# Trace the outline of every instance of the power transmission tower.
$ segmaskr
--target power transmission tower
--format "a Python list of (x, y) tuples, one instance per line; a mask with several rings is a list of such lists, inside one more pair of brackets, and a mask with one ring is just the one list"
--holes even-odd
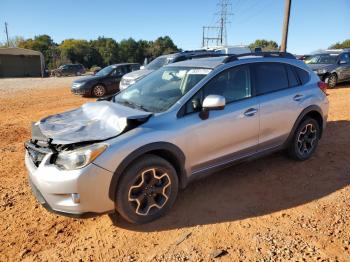
[(219, 16), (219, 20), (218, 22), (220, 26), (220, 37), (221, 45), (227, 45), (227, 26), (230, 22), (229, 21), (229, 16), (231, 16), (232, 15), (231, 10), (232, 7), (231, 0), (220, 0), (219, 4), (218, 2), (219, 12), (216, 14)]
[(5, 31), (7, 39), (7, 46), (9, 47), (10, 46), (9, 43), (8, 31), (7, 27), (8, 25), (6, 21), (5, 24)]
[(209, 43), (213, 43), (217, 46), (220, 46), (227, 45), (227, 26), (230, 22), (229, 21), (229, 17), (233, 14), (229, 11), (232, 7), (231, 0), (219, 0), (218, 6), (218, 10), (215, 14), (218, 18), (216, 26), (204, 26), (203, 29), (202, 46), (205, 47), (209, 47)]

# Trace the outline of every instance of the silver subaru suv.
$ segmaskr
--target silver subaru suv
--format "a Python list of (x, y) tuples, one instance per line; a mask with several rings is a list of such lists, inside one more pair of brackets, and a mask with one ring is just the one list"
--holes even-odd
[(315, 151), (326, 125), (328, 111), (327, 86), (303, 63), (287, 53), (251, 53), (184, 61), (166, 66), (152, 73), (122, 92), (101, 101), (87, 103), (77, 109), (44, 118), (32, 125), (32, 138), (25, 143), (25, 163), (29, 172), (29, 180), (35, 196), (49, 210), (69, 216), (88, 216), (116, 211), (130, 223), (147, 223), (166, 213), (175, 202), (179, 189), (185, 187), (192, 181), (242, 160), (253, 158), (279, 150), (286, 149), (291, 157), (297, 160), (308, 160)]

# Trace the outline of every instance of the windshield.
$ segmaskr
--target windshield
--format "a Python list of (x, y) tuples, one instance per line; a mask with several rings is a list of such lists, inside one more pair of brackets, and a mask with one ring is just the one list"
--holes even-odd
[(94, 75), (98, 76), (106, 76), (111, 73), (114, 69), (114, 67), (112, 66), (108, 66), (102, 69)]
[(145, 68), (149, 70), (156, 70), (164, 66), (173, 62), (174, 61), (174, 57), (170, 57), (162, 56), (155, 59), (146, 66)]
[(212, 70), (211, 69), (180, 67), (164, 67), (147, 76), (115, 96), (114, 101), (129, 107), (140, 109), (145, 111), (157, 113), (166, 111), (191, 89)]
[(318, 55), (314, 55), (307, 59), (307, 63), (310, 64), (335, 64), (337, 60), (338, 54), (316, 54)]

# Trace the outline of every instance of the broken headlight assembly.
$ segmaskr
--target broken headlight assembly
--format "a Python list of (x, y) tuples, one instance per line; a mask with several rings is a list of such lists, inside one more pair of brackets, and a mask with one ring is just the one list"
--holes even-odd
[(66, 170), (71, 170), (80, 169), (86, 166), (92, 162), (101, 154), (106, 150), (107, 146), (106, 144), (94, 144), (87, 146), (83, 147), (70, 151), (63, 151), (59, 152), (54, 162), (54, 163), (59, 169)]

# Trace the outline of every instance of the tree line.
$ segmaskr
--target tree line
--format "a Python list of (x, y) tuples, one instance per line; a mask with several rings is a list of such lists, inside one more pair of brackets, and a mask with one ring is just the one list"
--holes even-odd
[(44, 55), (46, 64), (49, 69), (57, 68), (59, 65), (67, 63), (79, 63), (88, 68), (95, 66), (103, 67), (109, 65), (124, 62), (132, 62), (143, 63), (145, 58), (154, 58), (163, 54), (167, 54), (180, 51), (169, 36), (160, 37), (153, 41), (141, 40), (137, 41), (132, 38), (122, 40), (118, 42), (112, 38), (100, 37), (94, 40), (89, 41), (80, 39), (65, 39), (59, 44), (55, 43), (49, 35), (38, 35), (33, 38), (25, 39), (21, 37), (16, 37), (10, 40), (10, 46), (24, 48), (39, 51)]
[[(49, 35), (44, 34), (27, 39), (18, 36), (10, 39), (9, 43), (11, 47), (19, 47), (39, 51), (44, 55), (46, 64), (49, 69), (56, 68), (62, 64), (67, 63), (78, 63), (83, 64), (86, 68), (90, 68), (94, 66), (98, 66), (102, 67), (113, 64), (125, 62), (138, 63), (143, 63), (145, 58), (152, 59), (161, 55), (181, 51), (181, 49), (175, 45), (172, 39), (168, 36), (160, 37), (153, 41), (141, 40), (137, 41), (132, 38), (122, 40), (118, 42), (112, 38), (102, 37), (90, 41), (79, 39), (66, 39), (59, 44), (55, 43)], [(280, 48), (275, 41), (262, 39), (258, 39), (247, 46), (252, 50), (259, 46), (264, 51), (278, 51)], [(328, 48), (350, 48), (350, 38), (342, 42), (338, 42)], [(0, 47), (7, 45), (4, 43), (0, 43)]]

